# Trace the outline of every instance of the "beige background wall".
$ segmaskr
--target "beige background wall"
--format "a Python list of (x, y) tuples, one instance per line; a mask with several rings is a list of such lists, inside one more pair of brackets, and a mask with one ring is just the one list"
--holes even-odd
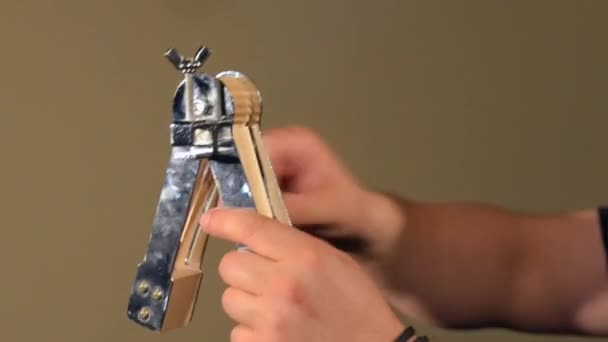
[[(217, 0), (81, 1), (5, 1), (0, 1), (0, 90), (1, 224), (0, 341), (173, 341), (227, 341), (230, 323), (219, 307), (222, 288), (214, 266), (230, 246), (213, 240), (206, 266), (208, 270), (194, 322), (189, 328), (157, 337), (126, 320), (126, 302), (135, 268), (143, 254), (167, 159), (171, 96), (180, 77), (161, 56), (165, 49), (174, 46), (187, 53), (203, 42), (215, 50), (206, 70), (213, 72), (237, 68), (253, 77), (264, 94), (266, 127), (300, 123), (320, 130), (361, 177), (372, 184), (421, 199), (480, 199), (523, 210), (550, 210), (589, 206), (608, 201), (606, 143), (608, 96), (608, 48), (606, 44), (608, 2), (587, 0), (457, 1), (368, 1), (364, 0), (256, 1)], [(456, 333), (419, 327), (438, 341), (580, 341), (584, 339), (516, 335), (499, 331)]]

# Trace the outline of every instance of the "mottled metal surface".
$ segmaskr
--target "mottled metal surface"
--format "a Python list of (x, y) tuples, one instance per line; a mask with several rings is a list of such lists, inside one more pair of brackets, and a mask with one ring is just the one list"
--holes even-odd
[[(193, 192), (196, 183), (200, 160), (196, 159), (183, 159), (175, 156), (176, 154), (183, 153), (186, 148), (182, 147), (174, 147), (170, 159), (152, 227), (150, 238), (143, 262), (139, 265), (128, 304), (128, 317), (152, 330), (159, 330), (162, 324), (167, 304), (167, 295), (160, 301), (155, 300), (150, 296), (154, 289), (159, 288), (166, 294), (170, 294), (171, 280), (171, 275)], [(138, 314), (143, 307), (150, 308), (150, 318), (145, 322), (138, 318)], [(146, 293), (139, 293), (138, 286), (142, 281), (146, 281), (151, 289)]]
[[(171, 294), (171, 275), (176, 261), (175, 258), (188, 214), (194, 188), (196, 184), (201, 159), (182, 157), (189, 153), (190, 148), (174, 146), (153, 223), (147, 250), (143, 261), (138, 267), (136, 277), (132, 287), (127, 311), (129, 318), (149, 329), (157, 331), (161, 330), (167, 307), (167, 301)], [(251, 193), (240, 161), (234, 157), (234, 148), (225, 156), (216, 156), (210, 160), (210, 165), (222, 204), (227, 207), (249, 208), (255, 209)], [(160, 289), (165, 295), (161, 301), (154, 300), (151, 295), (155, 289)], [(150, 316), (147, 320), (143, 320), (138, 316), (143, 307), (149, 309)], [(141, 282), (146, 282), (149, 288), (147, 292), (142, 294), (138, 290)], [(236, 245), (240, 250), (246, 247)]]
[(249, 208), (255, 208), (250, 189), (243, 169), (240, 161), (235, 159), (233, 160), (224, 160), (220, 161), (216, 160), (211, 160), (210, 163), (216, 183), (219, 189), (220, 198), (223, 206), (226, 207)]
[[(211, 159), (210, 163), (215, 180), (218, 187), (221, 202), (223, 207), (244, 208), (255, 210), (255, 206), (249, 185), (246, 178), (243, 168), (239, 160), (235, 159), (231, 161), (227, 160), (220, 161)], [(237, 244), (235, 248), (243, 250), (248, 248), (241, 244)]]
[(188, 116), (192, 119), (186, 120), (186, 99), (185, 93), (186, 87), (186, 82), (182, 81), (179, 85), (174, 96), (173, 107), (173, 118), (175, 122), (190, 122), (207, 120), (218, 121), (223, 113), (221, 93), (220, 88), (221, 86), (219, 82), (214, 76), (206, 74), (196, 74), (192, 76), (192, 113)]
[(223, 87), (219, 80), (209, 74), (187, 74), (185, 80), (180, 83), (176, 90), (173, 101), (173, 122), (171, 126), (171, 144), (175, 146), (215, 146), (231, 140), (231, 132), (230, 127), (232, 123), (230, 119), (225, 113)]

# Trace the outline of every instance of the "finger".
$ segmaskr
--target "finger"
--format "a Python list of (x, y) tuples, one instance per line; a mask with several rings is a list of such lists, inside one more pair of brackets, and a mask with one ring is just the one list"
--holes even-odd
[(262, 289), (266, 280), (268, 277), (271, 260), (255, 254), (245, 251), (233, 251), (226, 254), (219, 263), (219, 273), (223, 281), (230, 286), (254, 295), (258, 295), (262, 293)]
[(323, 192), (316, 192), (314, 193), (305, 193), (300, 194), (296, 193), (284, 193), (283, 198), (293, 224), (297, 226), (300, 225), (322, 225), (335, 223), (336, 213), (335, 206), (328, 205), (328, 203), (332, 203)]
[(307, 186), (316, 177), (322, 174), (324, 178), (333, 177), (348, 174), (342, 166), (331, 149), (317, 133), (307, 128), (299, 127), (289, 127), (266, 131), (264, 135), (264, 143), (275, 173), (278, 179), (285, 184), (282, 190), (296, 191)]
[(282, 224), (275, 220), (261, 215), (252, 210), (246, 209), (214, 209), (203, 213), (200, 224), (208, 234), (218, 238), (247, 246), (253, 252), (274, 260), (282, 260), (286, 256), (303, 249), (310, 249), (313, 238), (305, 233), (286, 225)]
[[(349, 232), (330, 231), (326, 232), (341, 236), (345, 233), (360, 235), (367, 231), (368, 226), (363, 223), (369, 217), (368, 213), (369, 209), (365, 206), (365, 197), (355, 192), (349, 192), (343, 191), (339, 193), (345, 198), (337, 198), (336, 194), (329, 191), (317, 191), (305, 193), (287, 193), (283, 194), (283, 198), (291, 219), (292, 224), (298, 228), (306, 231), (310, 233), (310, 228), (333, 227), (338, 226), (349, 227)], [(362, 231), (357, 231), (362, 227)]]
[(310, 165), (314, 165), (316, 160), (324, 157), (321, 152), (329, 149), (322, 142), (322, 138), (316, 133), (309, 129), (301, 127), (289, 127), (285, 128), (272, 129), (265, 131), (263, 137), (265, 146), (277, 175), (283, 175), (284, 171), (289, 171), (295, 168), (302, 168)]
[(254, 334), (254, 330), (249, 327), (242, 325), (238, 325), (232, 329), (230, 337), (230, 341), (233, 342), (253, 342)]
[(224, 292), (221, 299), (223, 310), (231, 319), (238, 323), (250, 327), (254, 327), (256, 320), (261, 314), (261, 306), (259, 297), (250, 294), (232, 287), (228, 287)]

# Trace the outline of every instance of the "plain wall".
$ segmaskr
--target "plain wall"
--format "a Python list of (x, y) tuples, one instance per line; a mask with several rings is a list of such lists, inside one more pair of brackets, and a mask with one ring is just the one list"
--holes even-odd
[[(588, 207), (608, 202), (608, 159), (605, 154), (608, 99), (608, 47), (606, 43), (608, 2), (539, 0), (501, 1), (320, 1), (190, 1), (5, 1), (0, 2), (0, 105), (1, 207), (0, 254), (3, 272), (0, 284), (0, 341), (173, 341), (227, 341), (232, 324), (221, 311), (220, 298), (223, 286), (216, 273), (217, 262), (232, 245), (213, 240), (205, 263), (206, 273), (194, 320), (189, 327), (162, 336), (149, 333), (126, 319), (126, 303), (136, 267), (144, 252), (168, 157), (170, 102), (180, 76), (161, 55), (172, 46), (190, 55), (200, 43), (209, 45), (214, 52), (205, 69), (211, 73), (234, 68), (254, 78), (265, 100), (265, 128), (296, 124), (309, 126), (321, 132), (359, 176), (374, 186), (423, 200), (483, 200), (519, 210), (544, 211)], [(508, 333), (501, 330), (459, 333), (417, 326), (435, 341), (555, 341), (556, 337)], [(567, 336), (559, 341), (585, 341)]]

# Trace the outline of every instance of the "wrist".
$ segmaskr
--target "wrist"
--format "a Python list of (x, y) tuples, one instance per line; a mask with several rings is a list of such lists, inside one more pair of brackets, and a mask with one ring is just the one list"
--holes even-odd
[(368, 229), (365, 230), (371, 234), (368, 238), (374, 242), (377, 250), (386, 252), (390, 251), (399, 240), (407, 226), (407, 212), (406, 207), (402, 200), (390, 194), (374, 191), (369, 191), (365, 203), (368, 205), (365, 209), (366, 217), (364, 223)]

